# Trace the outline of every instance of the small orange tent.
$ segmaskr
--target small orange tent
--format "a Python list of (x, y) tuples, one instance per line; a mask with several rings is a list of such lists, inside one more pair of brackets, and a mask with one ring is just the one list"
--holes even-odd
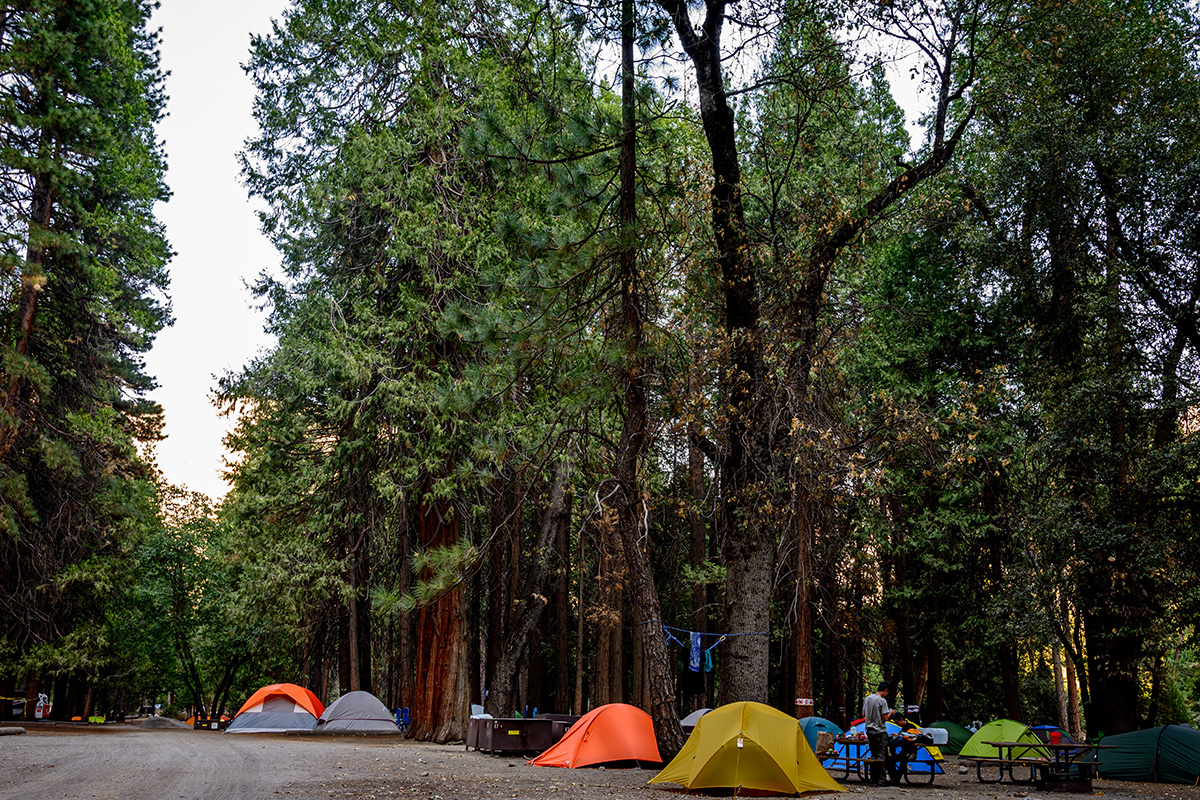
[(324, 706), (312, 692), (295, 684), (286, 683), (264, 686), (252, 695), (234, 717), (226, 733), (257, 733), (280, 732), (291, 730), (310, 731), (315, 727), (317, 719), (324, 711)]
[(297, 704), (318, 719), (324, 711), (325, 707), (313, 692), (304, 687), (289, 683), (282, 683), (265, 686), (256, 691), (239, 710), (238, 714), (249, 711), (255, 711), (256, 707), (263, 706), (269, 698), (282, 695), (290, 698)]
[(625, 704), (609, 704), (598, 707), (582, 717), (570, 728), (559, 742), (528, 763), (532, 765), (574, 768), (611, 762), (628, 761), (659, 764), (662, 760), (658, 749), (651, 717), (639, 708)]

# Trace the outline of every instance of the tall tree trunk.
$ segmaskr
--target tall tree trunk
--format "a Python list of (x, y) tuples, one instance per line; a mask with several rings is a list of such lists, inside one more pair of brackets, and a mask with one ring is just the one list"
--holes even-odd
[(1053, 675), (1055, 690), (1057, 716), (1056, 721), (1058, 726), (1065, 731), (1070, 731), (1070, 723), (1069, 719), (1062, 652), (1062, 648), (1058, 640), (1052, 640)]
[[(625, 587), (622, 583), (621, 590), (614, 590), (613, 597), (613, 611), (612, 628), (610, 632), (611, 645), (609, 651), (610, 656), (609, 671), (609, 686), (608, 693), (609, 701), (613, 703), (622, 703), (626, 701), (624, 679), (625, 653), (624, 648), (625, 608)], [(620, 579), (622, 582), (626, 579), (623, 574)], [(621, 542), (617, 541), (618, 547)]]
[[(218, 718), (224, 713), (227, 705), (230, 690), (241, 667), (248, 660), (245, 655), (238, 654), (231, 657), (226, 663), (214, 697), (211, 715)], [(323, 698), (323, 693), (318, 693), (318, 698)]]
[(1066, 663), (1066, 672), (1069, 720), (1069, 734), (1078, 741), (1084, 741), (1087, 737), (1082, 725), (1082, 720), (1075, 664), (1074, 660), (1068, 657)]
[[(53, 204), (50, 175), (40, 174), (35, 176), (30, 205), (25, 265), (22, 275), (18, 306), (17, 330), (10, 334), (16, 341), (16, 354), (23, 359), (28, 353), (38, 298), (47, 283), (44, 269), (47, 246), (39, 239), (49, 233)], [(18, 434), (27, 412), (19, 398), (23, 391), (22, 370), (18, 363), (12, 363), (11, 373), (0, 397), (0, 419), (5, 420), (0, 426), (0, 464), (5, 463)], [(50, 147), (52, 136), (48, 130), (43, 130), (40, 138), (44, 147)]]
[[(570, 496), (568, 496), (566, 517), (559, 526), (555, 541), (556, 559), (556, 581), (555, 598), (556, 602), (555, 625), (555, 691), (554, 710), (559, 713), (568, 713), (571, 707), (570, 700), (570, 648), (569, 644), (570, 602), (569, 592), (570, 562)], [(582, 617), (582, 605), (579, 611)]]
[[(355, 593), (351, 600), (350, 614), (352, 623), (353, 661), (352, 670), (354, 690), (373, 693), (375, 689), (372, 674), (372, 645), (373, 629), (371, 607), (371, 524), (369, 520), (364, 522), (354, 546), (351, 567), (354, 576), (353, 587)], [(364, 513), (370, 513), (369, 507)]]
[(505, 635), (505, 627), (504, 623), (508, 602), (506, 572), (504, 568), (506, 555), (503, 541), (499, 533), (503, 528), (503, 502), (504, 492), (497, 486), (492, 505), (492, 535), (489, 549), (488, 592), (488, 620), (487, 635), (485, 701), (497, 683), (494, 677)]
[[(467, 671), (465, 613), (462, 587), (456, 587), (415, 612), (416, 656), (412, 709), (414, 738), (442, 743), (465, 739), (467, 714)], [(456, 510), (447, 503), (422, 501), (418, 508), (418, 545), (425, 549), (452, 545), (459, 540), (459, 518)], [(433, 575), (427, 572), (421, 579), (429, 579)]]
[[(794, 633), (795, 639), (795, 670), (796, 716), (800, 718), (812, 716), (814, 712), (815, 692), (813, 669), (813, 616), (812, 611), (815, 600), (815, 578), (812, 557), (813, 525), (816, 514), (812, 498), (804, 484), (799, 482), (794, 487), (794, 507), (796, 515), (797, 540), (796, 563), (797, 573), (795, 599), (797, 619)], [(802, 698), (807, 704), (799, 704)]]
[[(397, 702), (400, 706), (411, 706), (415, 693), (415, 666), (414, 661), (415, 639), (413, 614), (403, 614), (399, 620), (398, 643), (398, 676), (399, 688)], [(399, 540), (399, 589), (403, 592), (411, 591), (413, 582), (411, 558), (411, 528), (406, 524)], [(409, 519), (407, 509), (404, 518)]]
[[(650, 538), (638, 470), (648, 444), (644, 357), (643, 309), (645, 302), (636, 249), (636, 124), (634, 54), (634, 0), (622, 0), (622, 144), (620, 162), (620, 204), (621, 241), (620, 268), (621, 325), (625, 343), (625, 357), (622, 372), (624, 396), (624, 423), (616, 455), (614, 473), (618, 488), (614, 496), (634, 612), (646, 663), (646, 688), (660, 752), (664, 759), (672, 759), (684, 743), (675, 704), (674, 681), (666, 639), (661, 634), (662, 614), (649, 556)], [(635, 680), (634, 700), (641, 700), (637, 685)]]
[(353, 682), (353, 675), (350, 609), (345, 605), (340, 605), (337, 610), (338, 628), (338, 676), (339, 682), (338, 689), (340, 695), (351, 691), (350, 687)]
[[(699, 435), (692, 429), (689, 436), (689, 480), (691, 499), (688, 515), (690, 534), (690, 547), (689, 560), (693, 570), (699, 573), (706, 562), (707, 548), (707, 527), (699, 511), (705, 499), (704, 466), (704, 457), (697, 440)], [(708, 630), (708, 593), (706, 583), (697, 583), (692, 587), (691, 598), (692, 605), (691, 630), (705, 634)], [(700, 666), (699, 679), (696, 684), (698, 690), (690, 705), (690, 710), (698, 710), (705, 701), (708, 679), (702, 658)]]
[(692, 24), (688, 4), (682, 0), (658, 0), (668, 14), (696, 73), (702, 125), (710, 151), (713, 172), (712, 223), (724, 298), (724, 328), (728, 353), (721, 375), (722, 402), (726, 410), (721, 426), (724, 441), (720, 456), (720, 528), (726, 542), (726, 628), (737, 635), (729, 638), (723, 647), (720, 664), (721, 703), (743, 700), (766, 702), (768, 694), (769, 636), (759, 634), (768, 631), (775, 541), (754, 517), (756, 476), (756, 464), (767, 463), (754, 449), (757, 414), (755, 396), (761, 377), (761, 364), (757, 275), (750, 256), (746, 232), (734, 114), (727, 100), (720, 43), (727, 2), (716, 0), (707, 4), (706, 18), (699, 29)]
[(357, 611), (358, 599), (352, 597), (348, 602), (346, 617), (348, 630), (347, 640), (348, 644), (347, 650), (349, 659), (348, 670), (350, 678), (348, 685), (343, 687), (343, 691), (360, 691), (362, 687), (360, 678), (361, 673), (359, 631), (358, 626), (359, 619)]
[[(481, 631), (483, 594), (482, 590), (483, 578), (479, 571), (473, 571), (469, 586), (468, 608), (469, 650), (469, 660), (468, 669), (470, 684), (470, 703), (483, 705), (483, 687), (485, 680), (482, 672), (483, 660), (481, 653)], [(478, 533), (473, 535), (473, 546), (479, 549), (480, 543)]]
[(645, 699), (647, 688), (645, 684), (646, 665), (642, 630), (636, 624), (632, 632), (631, 677), (631, 683), (629, 703), (649, 712)]
[(594, 707), (613, 702), (611, 695), (612, 679), (610, 674), (613, 660), (612, 651), (615, 645), (613, 631), (614, 600), (611, 586), (616, 571), (612, 542), (614, 535), (611, 511), (606, 511), (597, 523), (600, 533), (600, 546), (598, 556), (599, 571), (597, 600), (595, 614), (597, 629), (596, 667), (591, 694)]
[(573, 701), (570, 712), (575, 715), (581, 715), (584, 707), (583, 671), (584, 661), (583, 655), (585, 622), (585, 590), (587, 570), (585, 547), (586, 525), (580, 529), (579, 578), (579, 589), (577, 606), (576, 633), (576, 641), (575, 648), (576, 658)]

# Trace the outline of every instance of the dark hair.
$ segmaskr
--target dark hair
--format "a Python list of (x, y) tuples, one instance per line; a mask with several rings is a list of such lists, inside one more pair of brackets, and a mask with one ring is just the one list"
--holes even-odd
[(887, 681), (882, 681), (878, 684), (877, 691), (885, 691), (890, 690), (890, 683)]

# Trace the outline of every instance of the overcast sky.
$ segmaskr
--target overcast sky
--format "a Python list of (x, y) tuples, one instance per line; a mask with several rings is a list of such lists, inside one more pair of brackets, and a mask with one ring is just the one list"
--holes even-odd
[(252, 84), (239, 66), (246, 61), (251, 32), (266, 32), (288, 3), (284, 0), (163, 0), (151, 23), (162, 28), (162, 66), (167, 71), (168, 116), (159, 127), (168, 158), (167, 182), (174, 194), (170, 202), (160, 206), (159, 214), (176, 255), (170, 267), (170, 291), (176, 325), (161, 332), (147, 360), (149, 373), (156, 376), (160, 387), (152, 396), (165, 407), (167, 440), (157, 446), (158, 461), (168, 481), (220, 498), (224, 495), (222, 438), (228, 424), (210, 403), (216, 376), (243, 365), (271, 343), (263, 331), (263, 314), (251, 308), (253, 299), (245, 284), (261, 271), (279, 264), (274, 249), (259, 232), (257, 218), (239, 179), (236, 154), (256, 129), (251, 116)]

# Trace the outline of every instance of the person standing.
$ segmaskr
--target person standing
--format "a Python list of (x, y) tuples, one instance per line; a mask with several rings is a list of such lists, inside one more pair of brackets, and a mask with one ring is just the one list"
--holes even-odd
[(891, 685), (886, 681), (880, 681), (876, 692), (868, 695), (864, 700), (863, 709), (864, 723), (871, 759), (879, 759), (884, 762), (869, 764), (868, 778), (871, 783), (881, 784), (885, 782), (884, 769), (888, 756), (888, 738), (886, 724), (892, 715), (886, 700)]

